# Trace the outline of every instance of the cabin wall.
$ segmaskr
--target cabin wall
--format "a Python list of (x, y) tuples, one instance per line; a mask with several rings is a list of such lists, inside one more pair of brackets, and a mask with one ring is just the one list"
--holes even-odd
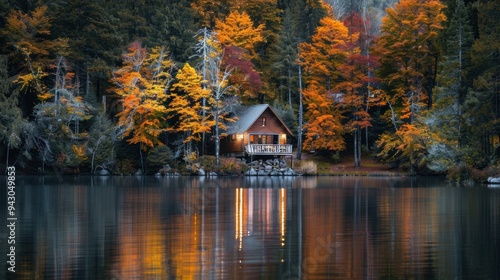
[[(276, 135), (287, 134), (287, 130), (275, 116), (270, 109), (266, 109), (262, 114), (256, 121), (247, 131), (247, 133), (251, 134), (272, 135)], [(266, 142), (262, 144), (275, 144), (272, 137), (266, 137)], [(264, 126), (263, 119), (265, 117), (265, 124)], [(256, 139), (253, 143), (257, 144)], [(280, 142), (281, 144), (281, 139)], [(275, 143), (278, 144), (280, 143)]]
[(243, 153), (244, 149), (244, 144), (245, 146), (248, 142), (248, 138), (247, 134), (243, 134), (243, 139), (239, 138), (242, 136), (234, 135), (228, 135), (225, 137), (221, 139), (221, 153), (225, 154), (238, 153)]

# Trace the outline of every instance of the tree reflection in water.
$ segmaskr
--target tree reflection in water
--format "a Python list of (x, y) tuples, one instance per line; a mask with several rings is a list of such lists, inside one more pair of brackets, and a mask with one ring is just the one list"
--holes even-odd
[[(496, 265), (499, 259), (500, 189), (483, 187), (465, 188), (448, 187), (440, 178), (336, 177), (257, 177), (211, 178), (186, 177), (170, 178), (140, 177), (63, 177), (61, 181), (55, 178), (19, 177), (17, 198), (19, 226), (16, 238), (17, 261), (21, 278), (91, 279), (160, 279), (179, 278), (212, 279), (216, 278), (243, 279), (311, 279), (408, 278), (443, 279), (472, 277), (498, 279), (500, 275)], [(0, 273), (2, 279), (7, 278), (6, 269)]]

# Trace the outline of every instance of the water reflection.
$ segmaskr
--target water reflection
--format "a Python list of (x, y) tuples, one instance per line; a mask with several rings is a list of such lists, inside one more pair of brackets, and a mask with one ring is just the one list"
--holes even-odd
[[(500, 189), (483, 187), (467, 188), (448, 187), (442, 180), (434, 178), (401, 178), (319, 177), (297, 178), (258, 177), (218, 178), (93, 177), (65, 177), (61, 180), (48, 177), (18, 177), (17, 199), (19, 226), (16, 233), (16, 278), (93, 279), (348, 279), (408, 278), (445, 279), (465, 278), (498, 279), (500, 275), (497, 265), (500, 261)], [(0, 274), (1, 280), (10, 276), (5, 268)], [(0, 247), (6, 252), (6, 242), (1, 242)], [(6, 254), (2, 254), (0, 261), (6, 262)], [(2, 228), (2, 241), (7, 236)], [(1, 218), (7, 217), (3, 208)]]

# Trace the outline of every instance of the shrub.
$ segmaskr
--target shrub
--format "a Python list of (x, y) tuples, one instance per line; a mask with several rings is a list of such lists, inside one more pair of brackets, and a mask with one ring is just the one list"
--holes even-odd
[(313, 175), (317, 174), (317, 164), (313, 161), (307, 160), (303, 160), (298, 163), (298, 169), (297, 167), (298, 172), (303, 174), (306, 175)]
[(115, 173), (118, 174), (128, 175), (132, 174), (136, 172), (136, 169), (132, 161), (128, 159), (124, 159), (118, 161), (115, 168)]
[(235, 158), (221, 158), (220, 163), (220, 167), (219, 172), (223, 174), (234, 175), (240, 175), (242, 174), (248, 170), (248, 165), (244, 162)]
[(211, 171), (215, 169), (216, 158), (215, 156), (207, 155), (203, 155), (198, 158), (199, 163), (201, 168), (205, 170), (206, 171)]
[(488, 176), (488, 172), (474, 168), (473, 166), (466, 164), (462, 164), (452, 169), (451, 168), (447, 175), (447, 180), (454, 182), (463, 183), (469, 181), (481, 182), (486, 181)]

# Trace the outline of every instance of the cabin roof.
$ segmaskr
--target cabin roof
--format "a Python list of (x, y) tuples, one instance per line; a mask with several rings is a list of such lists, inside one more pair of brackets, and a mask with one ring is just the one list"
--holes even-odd
[(241, 134), (247, 131), (259, 118), (265, 111), (268, 107), (275, 116), (285, 128), (288, 133), (293, 136), (294, 135), (282, 120), (276, 113), (272, 108), (272, 107), (267, 104), (260, 104), (258, 105), (246, 106), (242, 106), (241, 109), (236, 112), (236, 116), (239, 118), (234, 122), (228, 124), (226, 133), (230, 135), (235, 134)]

